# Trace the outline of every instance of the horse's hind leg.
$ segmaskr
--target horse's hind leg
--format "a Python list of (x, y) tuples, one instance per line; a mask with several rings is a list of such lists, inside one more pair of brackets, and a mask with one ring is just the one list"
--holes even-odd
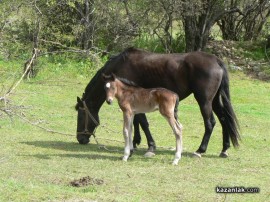
[(228, 132), (226, 130), (227, 127), (226, 124), (224, 117), (224, 114), (222, 110), (222, 106), (219, 100), (219, 98), (217, 95), (214, 99), (213, 104), (213, 109), (219, 120), (222, 126), (223, 142), (223, 148), (220, 154), (220, 157), (224, 157), (224, 158), (228, 157), (228, 155), (227, 151), (230, 146), (230, 138)]
[(133, 122), (134, 128), (134, 132), (133, 147), (136, 148), (137, 148), (137, 144), (138, 146), (141, 142), (141, 138), (139, 126), (140, 116), (139, 114), (135, 115), (134, 118)]
[(149, 124), (148, 122), (145, 114), (138, 114), (139, 116), (139, 123), (146, 136), (148, 146), (148, 150), (146, 151), (153, 153), (156, 149), (156, 145), (154, 140), (149, 129)]
[(202, 103), (198, 102), (200, 106), (201, 113), (203, 117), (204, 120), (205, 132), (201, 143), (200, 146), (196, 152), (194, 152), (194, 156), (201, 157), (201, 155), (203, 152), (204, 154), (207, 149), (208, 144), (214, 127), (216, 122), (214, 118), (214, 117), (212, 109), (212, 100), (210, 103), (210, 101)]

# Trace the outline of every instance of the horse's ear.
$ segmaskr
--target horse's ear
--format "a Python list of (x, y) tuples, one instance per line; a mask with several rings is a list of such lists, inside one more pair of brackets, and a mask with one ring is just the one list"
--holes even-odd
[(77, 103), (81, 103), (82, 102), (80, 98), (78, 96), (77, 98)]
[(103, 73), (102, 72), (102, 77), (103, 81), (106, 81), (111, 79), (111, 75), (107, 75)]
[(106, 76), (103, 72), (102, 74), (102, 78), (104, 82), (106, 80)]
[(75, 107), (75, 108), (78, 112), (79, 107), (82, 105), (82, 101), (78, 96), (77, 99), (77, 103)]
[(116, 77), (112, 72), (110, 75), (107, 75), (103, 73), (102, 72), (102, 77), (104, 81), (114, 81)]
[(111, 75), (112, 77), (113, 82), (116, 78), (116, 76), (113, 72)]

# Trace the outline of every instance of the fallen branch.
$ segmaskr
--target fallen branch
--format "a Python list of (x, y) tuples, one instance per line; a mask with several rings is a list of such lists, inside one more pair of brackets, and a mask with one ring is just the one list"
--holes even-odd
[(37, 56), (37, 54), (38, 50), (34, 48), (33, 54), (31, 59), (27, 66), (26, 67), (24, 72), (20, 79), (16, 82), (4, 96), (4, 101), (5, 99), (5, 98), (9, 96), (17, 87), (21, 82), (29, 70), (34, 60)]
[(22, 116), (18, 114), (14, 114), (23, 120), (24, 121), (28, 123), (33, 126), (37, 127), (46, 131), (47, 132), (51, 133), (64, 135), (69, 136), (73, 136), (74, 138), (74, 135), (67, 133), (60, 132), (49, 129), (42, 126), (38, 125), (38, 123), (34, 123)]

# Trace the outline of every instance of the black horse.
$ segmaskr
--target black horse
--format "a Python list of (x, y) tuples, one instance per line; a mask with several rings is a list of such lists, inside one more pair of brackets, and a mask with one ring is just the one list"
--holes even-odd
[[(142, 87), (147, 88), (164, 87), (177, 93), (181, 101), (193, 93), (198, 103), (204, 120), (205, 132), (200, 146), (194, 154), (200, 157), (202, 153), (205, 153), (211, 135), (216, 122), (214, 118), (213, 111), (217, 116), (222, 126), (223, 140), (223, 147), (220, 156), (227, 157), (227, 150), (230, 146), (230, 139), (234, 147), (239, 146), (238, 140), (241, 138), (238, 129), (238, 122), (231, 104), (230, 98), (228, 74), (224, 64), (218, 57), (202, 52), (195, 52), (180, 54), (157, 54), (134, 48), (129, 48), (107, 61), (105, 65), (99, 70), (87, 86), (83, 95), (82, 99), (78, 98), (76, 108), (78, 112), (77, 131), (77, 139), (80, 144), (87, 144), (90, 137), (99, 123), (99, 119), (98, 112), (105, 100), (106, 96), (102, 77), (102, 73), (107, 74), (114, 73), (116, 76), (130, 80)], [(150, 152), (154, 150), (155, 144), (148, 128), (148, 124), (145, 115), (142, 114), (135, 118), (135, 132), (134, 143), (140, 139), (137, 134), (139, 122), (146, 133)]]

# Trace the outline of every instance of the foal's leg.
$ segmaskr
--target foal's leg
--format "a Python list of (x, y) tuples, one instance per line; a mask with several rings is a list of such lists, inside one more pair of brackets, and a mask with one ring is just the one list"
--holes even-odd
[(133, 150), (132, 139), (132, 122), (133, 118), (132, 114), (128, 112), (124, 112), (123, 114), (124, 118), (124, 121), (123, 134), (125, 142), (124, 155), (122, 160), (125, 161), (129, 158), (131, 149)]
[(130, 157), (131, 157), (134, 151), (133, 142), (132, 133), (133, 135), (132, 131), (133, 125), (132, 124), (134, 119), (134, 115), (132, 115), (131, 118), (129, 126), (129, 134), (128, 132), (129, 136), (128, 139), (129, 137), (130, 152), (129, 158)]
[(170, 106), (170, 103), (161, 103), (159, 106), (159, 110), (162, 115), (166, 118), (174, 133), (176, 138), (176, 150), (175, 157), (173, 163), (173, 165), (177, 165), (180, 159), (181, 159), (182, 145), (182, 125), (178, 122), (177, 117), (174, 112), (174, 105), (172, 109), (168, 109), (168, 106)]
[(178, 165), (179, 160), (181, 159), (182, 145), (182, 125), (173, 117), (168, 117), (167, 119), (175, 135), (176, 139), (176, 150), (175, 157), (173, 163), (173, 165)]

